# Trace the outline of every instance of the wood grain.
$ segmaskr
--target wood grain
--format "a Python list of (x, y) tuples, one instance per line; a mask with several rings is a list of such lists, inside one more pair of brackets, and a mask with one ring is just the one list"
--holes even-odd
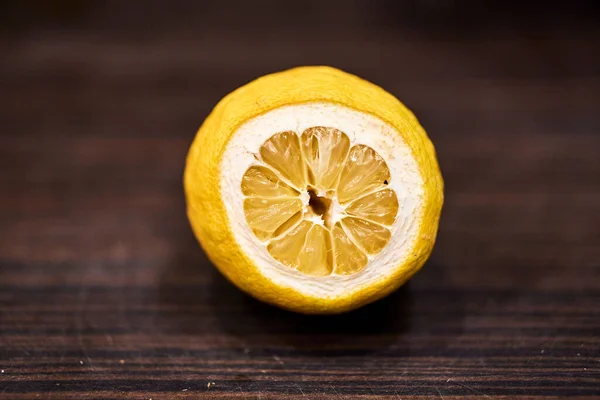
[[(252, 24), (245, 19), (246, 5), (233, 16), (214, 4), (200, 10), (197, 2), (182, 2), (161, 14), (160, 2), (149, 2), (148, 14), (134, 19), (136, 8), (127, 2), (56, 1), (57, 8), (44, 8), (21, 25), (13, 21), (25, 12), (21, 3), (12, 2), (3, 25), (0, 93), (0, 399), (133, 399), (216, 398), (285, 399), (542, 398), (600, 398), (600, 30), (576, 7), (546, 13), (546, 19), (532, 23), (506, 14), (496, 1), (497, 13), (476, 9), (462, 19), (490, 21), (463, 26), (438, 26), (466, 9), (424, 15), (415, 1), (409, 8), (396, 8), (392, 2), (348, 4), (334, 26), (317, 23), (340, 13), (339, 7), (309, 2), (311, 13), (265, 2), (275, 8)], [(386, 299), (349, 314), (325, 317), (295, 315), (260, 303), (239, 292), (215, 272), (194, 239), (187, 222), (181, 182), (186, 151), (200, 123), (221, 96), (258, 75), (300, 64), (329, 63), (374, 81), (402, 99), (416, 113), (434, 140), (446, 183), (446, 201), (437, 245), (430, 261), (410, 283)]]

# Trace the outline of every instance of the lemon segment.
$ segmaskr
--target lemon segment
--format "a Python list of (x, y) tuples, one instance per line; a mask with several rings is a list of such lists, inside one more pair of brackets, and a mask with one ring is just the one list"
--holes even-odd
[(296, 269), (299, 267), (300, 263), (299, 257), (300, 253), (304, 248), (307, 234), (313, 225), (311, 222), (303, 221), (293, 228), (284, 236), (279, 239), (273, 240), (267, 247), (270, 254), (277, 260), (284, 264)]
[(340, 223), (336, 223), (332, 231), (335, 265), (334, 273), (341, 275), (350, 275), (360, 271), (367, 265), (368, 261), (367, 257), (350, 239), (343, 229)]
[(370, 192), (380, 188), (384, 188), (390, 181), (390, 172), (385, 162), (380, 155), (371, 148), (364, 145), (356, 145), (351, 148), (344, 167), (342, 171), (338, 188), (338, 200), (343, 204), (362, 196)]
[(281, 173), (283, 177), (287, 179), (298, 189), (304, 187), (306, 181), (305, 174), (305, 169), (300, 148), (299, 137), (293, 132), (282, 132), (273, 136), (267, 141), (263, 145), (260, 150), (260, 154), (265, 163), (267, 163)]
[(297, 197), (299, 193), (284, 182), (271, 170), (263, 166), (251, 166), (244, 176), (242, 182), (242, 191), (244, 195), (258, 197), (284, 197), (288, 196), (293, 197)]
[(328, 231), (320, 225), (314, 225), (308, 232), (304, 246), (299, 256), (299, 261), (298, 270), (308, 275), (317, 276), (325, 276), (331, 274), (333, 267), (330, 236)]
[(399, 204), (396, 196), (391, 189), (383, 189), (360, 198), (351, 202), (346, 209), (346, 213), (353, 216), (356, 216), (386, 225), (392, 225), (398, 210)]
[(273, 232), (272, 237), (273, 239), (278, 238), (286, 234), (293, 228), (299, 224), (303, 219), (305, 215), (304, 215), (303, 211), (299, 211), (291, 217), (282, 224)]
[(381, 251), (383, 247), (387, 244), (391, 236), (390, 230), (378, 224), (360, 218), (352, 217), (345, 217), (341, 222), (345, 230), (366, 253), (373, 255)]
[(247, 198), (244, 203), (244, 210), (247, 216), (248, 222), (252, 230), (260, 240), (265, 240), (271, 238), (274, 232), (285, 222), (302, 209), (302, 203), (300, 199), (294, 198)]
[(314, 127), (308, 129), (303, 132), (301, 137), (303, 152), (306, 162), (309, 179), (309, 183), (316, 188), (322, 190), (327, 190), (335, 187), (336, 182), (346, 159), (350, 146), (350, 142), (346, 134), (334, 128), (318, 127)]

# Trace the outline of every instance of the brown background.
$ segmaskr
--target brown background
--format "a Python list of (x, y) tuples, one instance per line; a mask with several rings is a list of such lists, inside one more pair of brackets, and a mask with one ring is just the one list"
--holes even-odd
[[(157, 2), (64, 0), (31, 2), (7, 1), (0, 9), (0, 398), (126, 398), (130, 399), (217, 398), (402, 399), (420, 397), (514, 398), (520, 396), (600, 397), (600, 26), (596, 2), (407, 1), (287, 2)], [(223, 95), (259, 75), (304, 64), (329, 64), (370, 79), (396, 95), (415, 111), (435, 143), (446, 184), (446, 198), (437, 247), (421, 273), (393, 296), (349, 314), (330, 317), (302, 316), (274, 309), (242, 294), (217, 274), (197, 245), (187, 223), (181, 181), (186, 151), (200, 123)]]

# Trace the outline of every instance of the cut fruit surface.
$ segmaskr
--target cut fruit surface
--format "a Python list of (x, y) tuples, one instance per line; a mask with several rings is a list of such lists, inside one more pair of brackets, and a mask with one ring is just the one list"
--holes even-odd
[(336, 183), (349, 151), (350, 146), (350, 142), (346, 134), (334, 128), (316, 127), (306, 129), (302, 135), (302, 147), (309, 179), (308, 184), (320, 190), (326, 190), (335, 188)]
[(332, 230), (334, 254), (334, 258), (336, 261), (335, 272), (340, 275), (349, 275), (360, 271), (367, 265), (368, 259), (367, 257), (348, 236), (342, 227), (340, 223), (337, 223)]
[(258, 238), (261, 240), (269, 239), (277, 229), (298, 212), (302, 210), (302, 201), (298, 198), (267, 198), (254, 197), (245, 199), (244, 206), (244, 210), (247, 216), (249, 225)]
[(242, 184), (242, 192), (247, 196), (254, 196), (266, 198), (292, 196), (298, 196), (299, 192), (291, 187), (280, 179), (272, 170), (266, 167), (258, 166), (253, 166), (248, 170), (243, 179)]
[(342, 171), (338, 188), (338, 193), (339, 201), (343, 204), (373, 191), (384, 188), (389, 183), (390, 177), (389, 170), (384, 160), (372, 149), (364, 145), (359, 145), (352, 148)]
[(293, 132), (289, 131), (279, 133), (273, 136), (267, 141), (263, 145), (260, 150), (260, 154), (264, 162), (269, 165), (277, 171), (293, 185), (299, 190), (306, 181), (305, 174), (305, 170), (300, 149), (299, 137)]
[(358, 77), (330, 67), (302, 67), (258, 78), (224, 97), (204, 121), (189, 150), (184, 177), (188, 218), (194, 233), (212, 264), (232, 283), (255, 298), (286, 309), (306, 313), (337, 313), (351, 310), (386, 296), (408, 280), (421, 268), (433, 250), (443, 199), (443, 182), (432, 143), (414, 115), (395, 97), (381, 88)]
[(391, 225), (394, 221), (394, 216), (389, 210), (398, 210), (398, 204), (397, 197), (391, 189), (384, 189), (372, 193), (351, 202), (346, 209), (347, 214), (350, 215), (360, 217), (386, 225)]
[(391, 236), (390, 228), (398, 211), (398, 200), (393, 190), (388, 188), (391, 179), (389, 170), (383, 158), (367, 145), (352, 146), (348, 137), (344, 132), (334, 128), (316, 126), (307, 129), (299, 135), (291, 131), (275, 133), (261, 145), (259, 164), (250, 166), (244, 174), (241, 189), (246, 198), (244, 205), (245, 217), (248, 224), (258, 239), (267, 242), (265, 246), (272, 257), (284, 265), (312, 276), (347, 275), (362, 271), (368, 262), (368, 257), (378, 254), (388, 242)]

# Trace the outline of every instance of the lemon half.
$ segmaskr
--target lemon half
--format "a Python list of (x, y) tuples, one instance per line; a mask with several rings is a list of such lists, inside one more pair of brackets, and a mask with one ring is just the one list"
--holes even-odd
[(374, 84), (331, 67), (302, 67), (262, 77), (236, 90), (220, 101), (199, 130), (188, 154), (184, 182), (189, 218), (196, 236), (210, 259), (225, 276), (242, 290), (263, 301), (291, 310), (307, 313), (336, 313), (350, 310), (385, 296), (405, 282), (423, 265), (433, 249), (443, 200), (443, 183), (432, 144), (415, 117), (393, 96)]

